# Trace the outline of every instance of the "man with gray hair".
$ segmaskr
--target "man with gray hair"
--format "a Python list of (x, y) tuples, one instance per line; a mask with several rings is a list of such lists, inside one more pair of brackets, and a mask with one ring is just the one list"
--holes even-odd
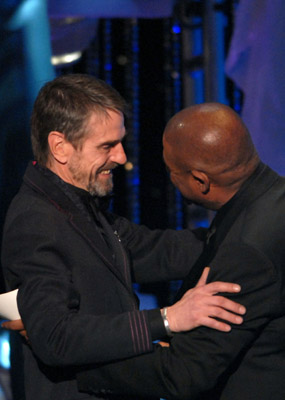
[(223, 321), (241, 324), (242, 318), (236, 313), (245, 313), (243, 307), (226, 298), (214, 296), (218, 291), (236, 293), (240, 290), (239, 285), (217, 282), (205, 286), (205, 275), (196, 288), (187, 292), (177, 303), (167, 309), (167, 318), (159, 308), (151, 310), (139, 310), (137, 298), (132, 289), (132, 281), (140, 283), (184, 278), (201, 252), (202, 244), (191, 231), (151, 230), (134, 224), (105, 210), (102, 201), (113, 190), (112, 170), (127, 161), (122, 142), (125, 135), (124, 117), (125, 103), (119, 94), (107, 84), (90, 76), (77, 74), (59, 77), (43, 86), (35, 102), (32, 117), (32, 144), (36, 161), (28, 166), (21, 189), (13, 201), (8, 212), (4, 229), (2, 252), (2, 263), (8, 290), (19, 288), (17, 302), (30, 341), (23, 343), (26, 400), (73, 400), (91, 397), (78, 391), (75, 376), (83, 367), (93, 363), (103, 363), (153, 352), (153, 341), (167, 335), (167, 329), (176, 332), (192, 329), (202, 324), (227, 332), (232, 328)]

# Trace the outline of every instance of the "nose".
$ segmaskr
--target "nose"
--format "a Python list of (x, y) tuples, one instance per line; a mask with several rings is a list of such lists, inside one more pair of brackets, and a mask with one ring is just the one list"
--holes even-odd
[(118, 143), (112, 150), (111, 161), (115, 162), (116, 163), (122, 165), (126, 163), (127, 159), (123, 146), (121, 143)]

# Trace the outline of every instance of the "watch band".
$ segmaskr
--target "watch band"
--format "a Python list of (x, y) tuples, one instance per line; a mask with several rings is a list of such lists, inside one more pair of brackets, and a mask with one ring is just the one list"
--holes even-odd
[(162, 317), (164, 325), (167, 335), (167, 336), (172, 337), (173, 335), (172, 331), (171, 331), (169, 326), (169, 322), (167, 318), (167, 307), (164, 307), (162, 311)]

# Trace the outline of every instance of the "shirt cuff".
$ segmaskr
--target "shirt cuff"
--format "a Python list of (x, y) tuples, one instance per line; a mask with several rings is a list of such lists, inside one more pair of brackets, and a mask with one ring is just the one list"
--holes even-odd
[(157, 309), (147, 310), (148, 317), (151, 335), (153, 341), (161, 339), (166, 337), (167, 335), (166, 329), (165, 329), (163, 321), (160, 310), (158, 307)]

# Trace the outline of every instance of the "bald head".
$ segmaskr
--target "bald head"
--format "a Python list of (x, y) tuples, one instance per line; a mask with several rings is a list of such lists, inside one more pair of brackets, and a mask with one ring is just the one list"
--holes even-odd
[(165, 129), (164, 136), (164, 142), (170, 145), (179, 165), (187, 168), (200, 170), (210, 175), (213, 180), (219, 181), (224, 180), (226, 184), (230, 184), (232, 180), (242, 179), (251, 174), (258, 162), (258, 157), (248, 131), (246, 127), (238, 115), (230, 108), (224, 105), (217, 103), (205, 103), (186, 108), (178, 113), (170, 120)]
[(185, 197), (208, 208), (217, 209), (227, 202), (236, 192), (244, 181), (253, 173), (259, 163), (259, 159), (248, 131), (241, 119), (230, 107), (217, 103), (206, 103), (186, 108), (178, 113), (170, 120), (165, 129), (163, 138), (164, 154), (164, 160), (170, 171), (171, 179)]

